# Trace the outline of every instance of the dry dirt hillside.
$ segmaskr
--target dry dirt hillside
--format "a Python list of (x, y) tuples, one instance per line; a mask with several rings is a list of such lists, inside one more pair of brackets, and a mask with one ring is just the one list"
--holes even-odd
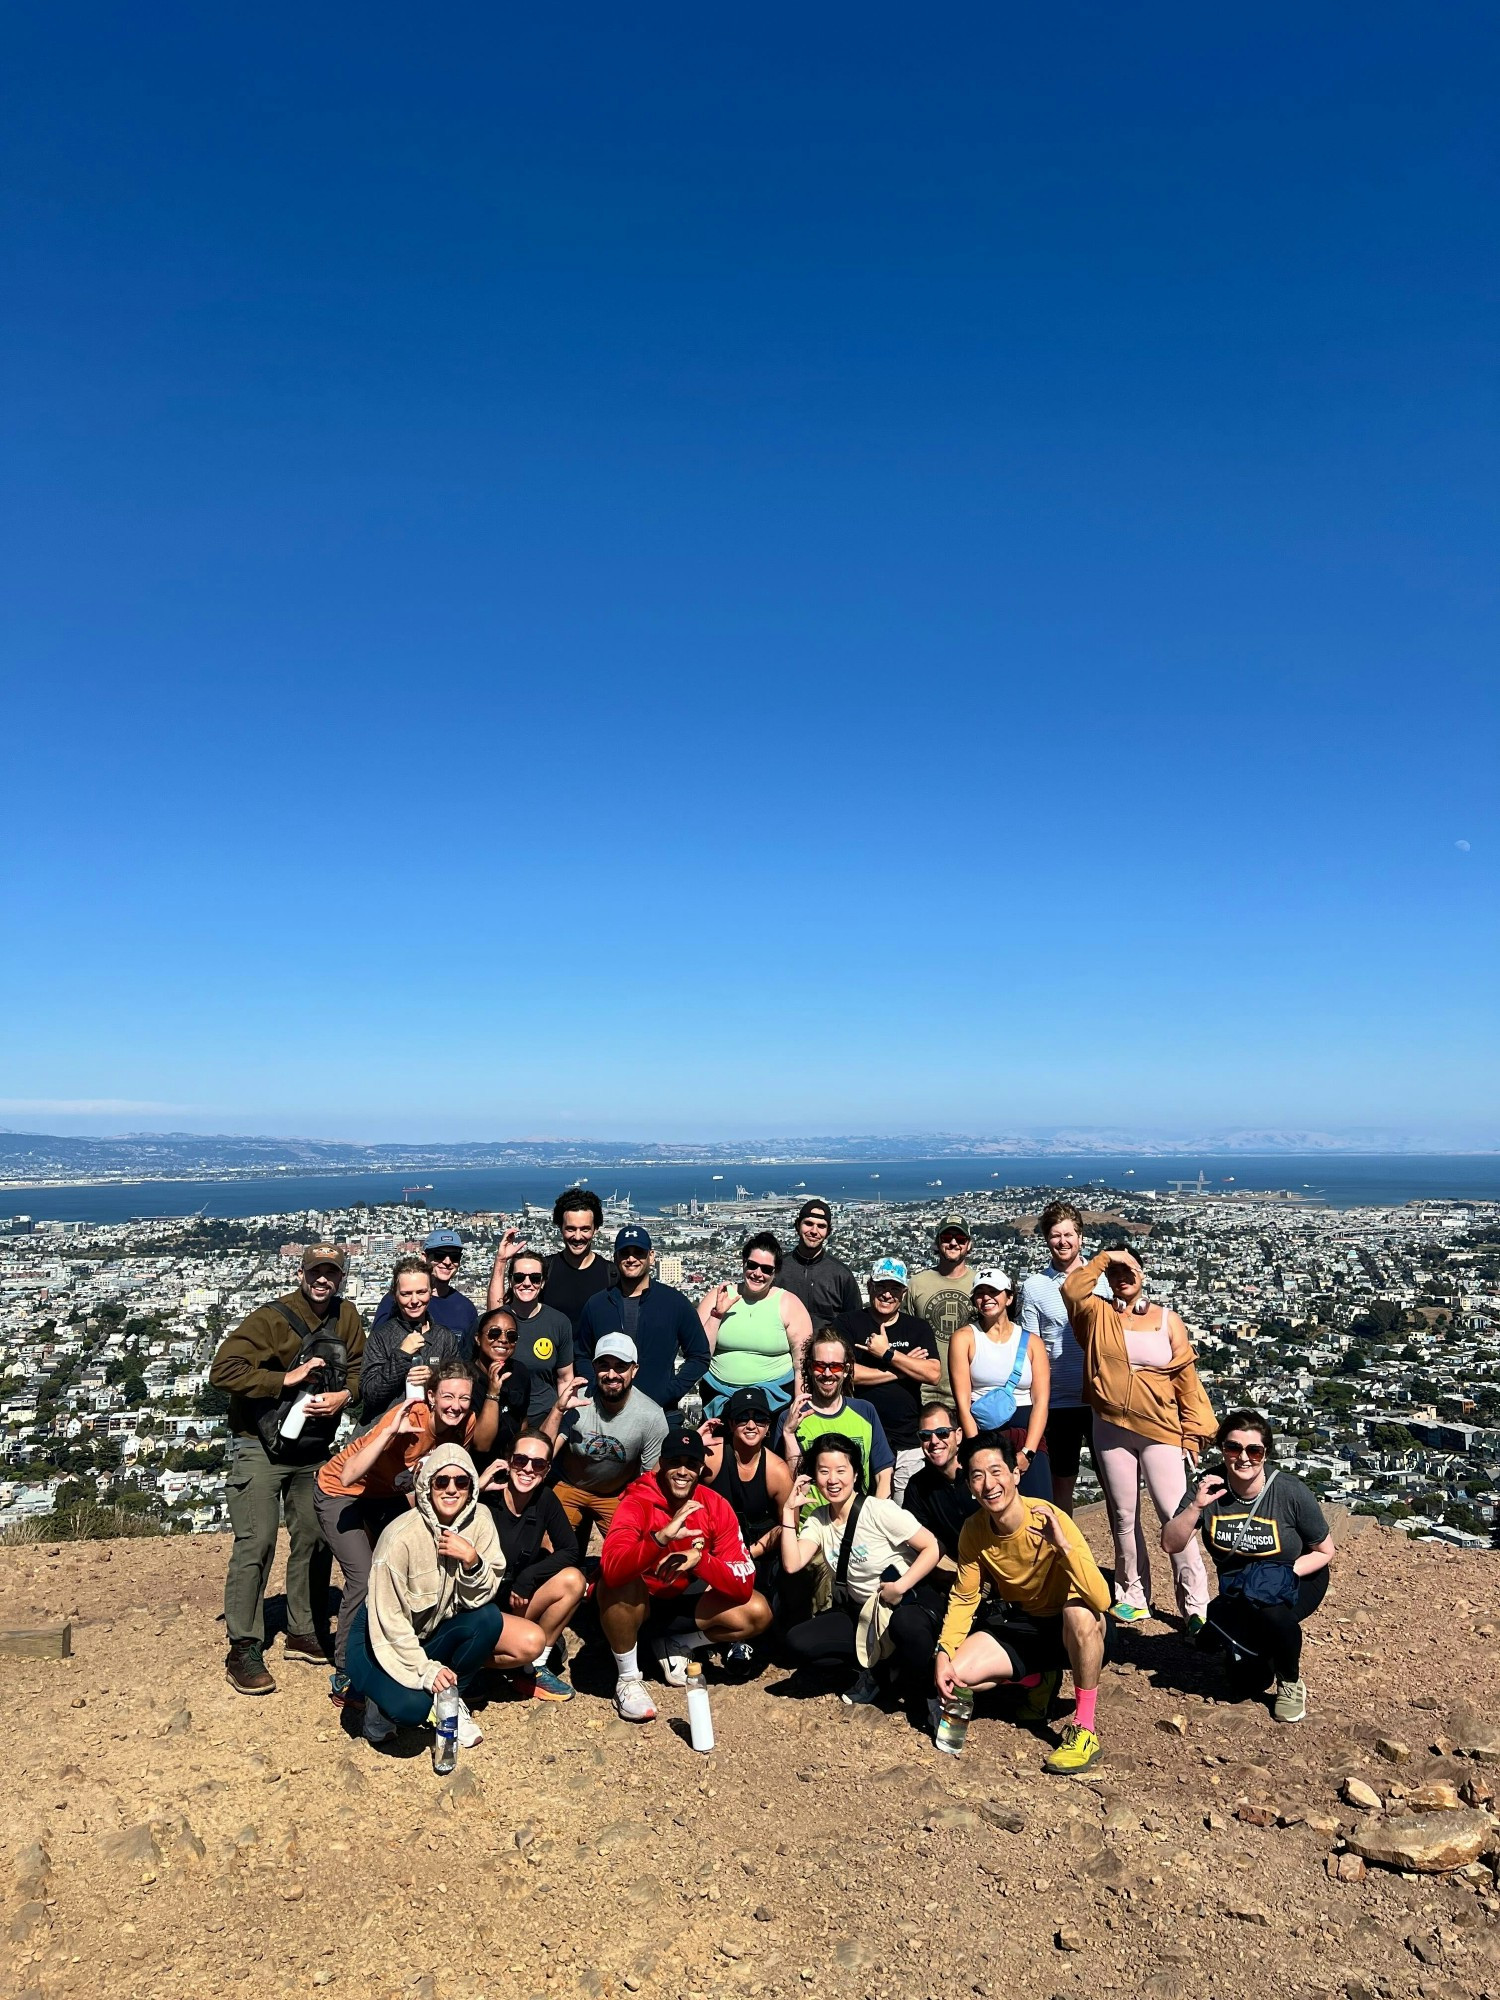
[[(1495, 1833), (1440, 1786), (1483, 1804), (1500, 1777), (1500, 1673), (1494, 1640), (1500, 1560), (1415, 1546), (1362, 1522), (1343, 1522), (1335, 1586), (1305, 1655), (1313, 1713), (1299, 1729), (1212, 1700), (1208, 1664), (1158, 1623), (1122, 1635), (1099, 1705), (1107, 1759), (1083, 1781), (1045, 1778), (1040, 1738), (981, 1714), (962, 1760), (943, 1759), (899, 1717), (775, 1693), (785, 1674), (713, 1693), (721, 1748), (699, 1759), (671, 1726), (684, 1698), (661, 1690), (662, 1719), (642, 1730), (617, 1722), (599, 1690), (563, 1707), (495, 1701), (482, 1713), (488, 1740), (445, 1782), (422, 1754), (377, 1752), (345, 1735), (321, 1674), (270, 1658), (282, 1691), (249, 1701), (225, 1685), (218, 1611), (226, 1543), (209, 1538), (5, 1550), (0, 1578), (0, 1625), (73, 1618), (75, 1657), (65, 1662), (0, 1660), (10, 1743), (3, 1914), (10, 1996), (297, 1994), (474, 2000), (480, 1995), (806, 1996), (1201, 1995), (1500, 1997), (1500, 1907), (1491, 1858), (1439, 1877), (1362, 1864), (1342, 1847), (1403, 1813), (1403, 1793), (1459, 1807), (1444, 1822), (1488, 1849)], [(1360, 1811), (1340, 1797), (1352, 1774), (1379, 1793), (1387, 1812)]]

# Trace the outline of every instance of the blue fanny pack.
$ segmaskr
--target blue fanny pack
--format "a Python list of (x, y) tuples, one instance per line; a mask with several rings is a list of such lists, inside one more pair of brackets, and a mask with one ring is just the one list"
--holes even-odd
[(1016, 1393), (1023, 1369), (1029, 1335), (1023, 1327), (1019, 1332), (1014, 1365), (1007, 1382), (987, 1388), (971, 1405), (971, 1413), (979, 1430), (1002, 1429), (1011, 1424), (1017, 1409)]

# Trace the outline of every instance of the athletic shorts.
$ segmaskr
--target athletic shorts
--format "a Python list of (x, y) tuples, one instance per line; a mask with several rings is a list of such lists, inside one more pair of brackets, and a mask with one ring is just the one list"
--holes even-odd
[(555, 1483), (553, 1490), (572, 1527), (577, 1530), (586, 1516), (591, 1516), (599, 1521), (602, 1532), (607, 1532), (624, 1491), (609, 1495), (600, 1495), (559, 1480)]
[(654, 1640), (669, 1640), (675, 1637), (689, 1637), (698, 1631), (696, 1611), (708, 1586), (703, 1580), (690, 1580), (683, 1590), (652, 1593), (643, 1631)]
[(1045, 1435), (1054, 1478), (1076, 1479), (1079, 1471), (1082, 1445), (1086, 1442), (1091, 1443), (1092, 1412), (1086, 1407), (1051, 1409), (1049, 1415)]
[(1001, 1600), (991, 1599), (981, 1606), (970, 1633), (981, 1633), (997, 1641), (1010, 1659), (1015, 1678), (1068, 1666), (1061, 1615), (1036, 1618)]

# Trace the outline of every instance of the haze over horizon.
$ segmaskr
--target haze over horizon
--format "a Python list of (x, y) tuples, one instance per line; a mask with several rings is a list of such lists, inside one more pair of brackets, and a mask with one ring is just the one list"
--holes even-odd
[(425, 37), (394, 7), (124, 14), (87, 1), (8, 16), (0, 391), (0, 642), (13, 747), (6, 811), (26, 853), (1, 879), (0, 1122), (277, 1133), (711, 1132), (1371, 1130), (1493, 1145), (1500, 1116), (1496, 612), (1496, 15), (1463, 3), (1433, 18), (1377, 3), (1358, 22), (1274, 4), (1248, 16), (1065, 3), (1038, 15), (962, 6), (935, 23), (893, 6), (512, 16), (463, 7)]

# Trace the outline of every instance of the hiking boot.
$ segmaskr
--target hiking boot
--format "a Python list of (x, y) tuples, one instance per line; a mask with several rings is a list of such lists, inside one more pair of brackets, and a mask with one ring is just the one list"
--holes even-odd
[(620, 1678), (617, 1683), (614, 1699), (617, 1712), (623, 1720), (644, 1723), (656, 1718), (657, 1710), (639, 1674)]
[(879, 1684), (874, 1673), (867, 1669), (862, 1669), (853, 1682), (842, 1694), (840, 1698), (845, 1705), (856, 1706), (871, 1705), (877, 1701), (880, 1691)]
[(1044, 1723), (1047, 1719), (1053, 1702), (1061, 1685), (1061, 1670), (1053, 1669), (1043, 1673), (1037, 1686), (1020, 1690), (1020, 1697), (1014, 1711), (1014, 1720), (1018, 1725), (1029, 1726)]
[(295, 1634), (288, 1632), (283, 1637), (282, 1651), (284, 1659), (327, 1668), (328, 1658), (322, 1645), (314, 1635)]
[(1273, 1708), (1273, 1715), (1277, 1721), (1290, 1724), (1303, 1721), (1307, 1711), (1307, 1694), (1305, 1683), (1300, 1679), (1290, 1681), (1277, 1681)]
[(1064, 1727), (1060, 1746), (1044, 1762), (1043, 1769), (1051, 1775), (1074, 1775), (1089, 1769), (1101, 1754), (1101, 1745), (1097, 1734), (1092, 1730), (1071, 1722)]
[(242, 1642), (231, 1645), (225, 1661), (226, 1678), (237, 1692), (254, 1696), (268, 1695), (276, 1690), (276, 1684), (265, 1664), (262, 1647), (254, 1642)]

